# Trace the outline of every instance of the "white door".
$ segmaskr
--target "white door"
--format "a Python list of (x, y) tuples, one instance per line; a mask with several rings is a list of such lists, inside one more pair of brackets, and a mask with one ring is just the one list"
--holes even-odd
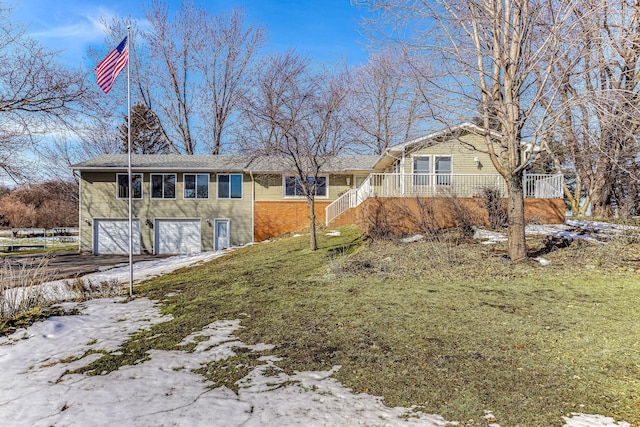
[(174, 219), (170, 220), (155, 220), (155, 240), (156, 244), (155, 249), (157, 254), (177, 254), (201, 252), (201, 225), (200, 220), (179, 220)]
[(214, 239), (215, 243), (214, 248), (216, 250), (222, 250), (230, 246), (229, 219), (215, 219), (215, 234)]
[[(94, 254), (129, 254), (129, 223), (128, 219), (96, 219), (94, 222)], [(140, 254), (140, 220), (134, 219), (132, 224), (133, 228), (133, 254)]]

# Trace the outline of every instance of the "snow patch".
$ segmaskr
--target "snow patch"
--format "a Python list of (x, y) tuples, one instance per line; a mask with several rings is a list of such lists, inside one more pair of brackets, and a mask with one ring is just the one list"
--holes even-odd
[(69, 372), (84, 366), (101, 356), (96, 354), (82, 357), (90, 349), (117, 354), (117, 349), (132, 333), (171, 319), (160, 314), (159, 306), (147, 299), (141, 298), (125, 303), (117, 299), (96, 300), (81, 304), (82, 315), (55, 317), (0, 339), (0, 371), (4, 373), (0, 386), (0, 419), (9, 425), (19, 426), (42, 425), (118, 425), (137, 426), (160, 425), (255, 426), (271, 425), (286, 426), (302, 425), (311, 426), (341, 425), (392, 426), (417, 425), (431, 427), (445, 426), (449, 423), (440, 416), (427, 414), (407, 408), (389, 408), (384, 406), (381, 398), (364, 393), (355, 395), (331, 376), (340, 366), (327, 371), (298, 372), (288, 376), (277, 367), (278, 358), (271, 356), (259, 358), (265, 362), (239, 381), (239, 395), (224, 387), (210, 389), (210, 383), (193, 371), (212, 361), (234, 356), (234, 347), (242, 347), (257, 351), (273, 348), (267, 345), (246, 346), (232, 334), (241, 325), (239, 320), (217, 321), (183, 338), (182, 345), (197, 343), (192, 352), (152, 350), (148, 352), (150, 359), (103, 375), (88, 376)]
[(421, 241), (425, 239), (425, 237), (424, 236), (420, 234), (416, 234), (416, 235), (409, 237), (408, 237), (401, 239), (401, 242), (404, 243), (409, 243)]
[(572, 413), (570, 417), (562, 417), (565, 421), (564, 427), (632, 427), (629, 423), (623, 421), (617, 422), (612, 418), (599, 415), (593, 415), (578, 413)]

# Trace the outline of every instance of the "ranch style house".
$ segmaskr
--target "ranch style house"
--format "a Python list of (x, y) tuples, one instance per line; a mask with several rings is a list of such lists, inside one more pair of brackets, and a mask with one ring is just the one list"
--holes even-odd
[[(308, 206), (296, 177), (280, 159), (234, 155), (132, 155), (133, 233), (133, 253), (172, 254), (217, 250), (267, 239), (303, 229), (308, 223)], [(445, 201), (453, 197), (477, 210), (479, 196), (483, 188), (493, 188), (505, 197), (506, 189), (503, 180), (482, 148), (484, 143), (483, 129), (469, 123), (463, 124), (391, 147), (381, 155), (348, 155), (335, 157), (326, 162), (318, 179), (315, 202), (317, 220), (329, 226), (355, 223), (366, 229), (373, 204), (405, 204), (411, 208), (431, 202), (445, 224), (448, 220)], [(71, 166), (78, 173), (80, 184), (80, 251), (98, 254), (128, 253), (128, 155), (109, 153)], [(525, 183), (525, 214), (528, 219), (544, 223), (564, 223), (563, 175), (526, 174)]]

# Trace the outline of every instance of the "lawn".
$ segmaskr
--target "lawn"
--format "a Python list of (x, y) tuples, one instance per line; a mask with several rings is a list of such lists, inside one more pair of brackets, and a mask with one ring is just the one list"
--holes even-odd
[[(283, 358), (277, 365), (286, 370), (326, 370), (341, 364), (335, 378), (355, 391), (383, 396), (389, 406), (410, 406), (470, 425), (486, 425), (485, 410), (490, 410), (502, 426), (550, 426), (563, 424), (562, 416), (574, 412), (606, 415), (640, 426), (640, 279), (640, 245), (624, 237), (605, 245), (577, 242), (544, 255), (552, 264), (545, 267), (533, 259), (520, 263), (505, 262), (503, 245), (482, 245), (451, 232), (422, 242), (405, 244), (381, 241), (364, 241), (356, 228), (344, 228), (340, 237), (321, 236), (319, 251), (310, 252), (306, 237), (295, 237), (240, 249), (202, 266), (186, 269), (146, 282), (138, 293), (163, 302), (164, 310), (175, 319), (136, 335), (122, 347), (122, 353), (106, 355), (81, 371), (97, 374), (145, 359), (148, 349), (171, 349), (187, 335), (218, 319), (241, 319), (243, 327), (235, 333), (245, 344), (268, 343), (277, 346), (270, 352)], [(236, 357), (213, 363), (200, 372), (216, 384), (230, 387), (260, 361), (255, 354), (238, 353)], [(532, 251), (544, 247), (541, 239), (530, 241)]]

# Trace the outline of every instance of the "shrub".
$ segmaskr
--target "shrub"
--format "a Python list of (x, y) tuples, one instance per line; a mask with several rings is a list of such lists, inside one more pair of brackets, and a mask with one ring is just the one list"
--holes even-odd
[(487, 210), (490, 229), (496, 230), (502, 228), (507, 223), (508, 217), (506, 204), (499, 189), (495, 187), (483, 187), (480, 192), (483, 207)]
[(0, 266), (0, 303), (0, 318), (11, 318), (24, 311), (27, 311), (41, 306), (47, 302), (46, 297), (41, 287), (37, 285), (52, 278), (52, 273), (47, 272), (48, 259), (43, 256), (35, 267), (28, 267), (24, 264), (20, 266), (12, 265), (6, 258)]

